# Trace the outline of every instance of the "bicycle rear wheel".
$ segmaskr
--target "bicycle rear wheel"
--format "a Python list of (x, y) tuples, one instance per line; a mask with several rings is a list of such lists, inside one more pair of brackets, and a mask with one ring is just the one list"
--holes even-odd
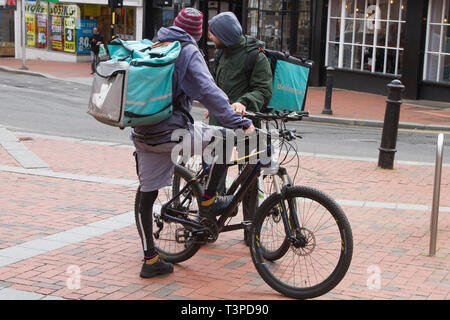
[[(353, 251), (353, 239), (350, 225), (344, 213), (338, 204), (322, 192), (312, 188), (300, 186), (286, 188), (283, 198), (281, 194), (274, 194), (267, 198), (258, 210), (252, 226), (252, 237), (251, 252), (253, 261), (258, 272), (261, 276), (273, 289), (286, 296), (299, 299), (308, 299), (323, 295), (335, 287), (344, 277), (350, 265)], [(268, 218), (272, 219), (272, 211), (280, 206), (281, 201), (285, 202), (289, 223), (289, 228), (293, 228), (294, 239), (289, 239), (290, 245), (282, 257), (275, 261), (265, 258), (264, 249), (273, 239), (272, 225), (267, 222)], [(295, 228), (293, 223), (294, 217), (295, 213), (299, 222), (299, 226)], [(277, 234), (282, 234), (286, 238), (286, 231), (277, 229)]]
[[(193, 177), (184, 167), (176, 165), (174, 173), (173, 185), (160, 190), (157, 198), (153, 207), (153, 229), (154, 235), (162, 227), (157, 237), (154, 237), (155, 247), (158, 253), (165, 261), (173, 263), (178, 263), (189, 259), (198, 251), (201, 245), (194, 237), (189, 237), (189, 232), (182, 224), (164, 219), (159, 217), (162, 205), (166, 203), (177, 195), (182, 189)], [(185, 192), (173, 200), (175, 200), (170, 207), (176, 210), (178, 218), (185, 219), (197, 219), (198, 205), (201, 196), (201, 192), (197, 183), (193, 183)], [(140, 193), (138, 189), (135, 200), (135, 210), (137, 213), (140, 199)], [(139, 232), (141, 235), (140, 224), (136, 223)], [(185, 237), (179, 238), (176, 236), (184, 233)]]

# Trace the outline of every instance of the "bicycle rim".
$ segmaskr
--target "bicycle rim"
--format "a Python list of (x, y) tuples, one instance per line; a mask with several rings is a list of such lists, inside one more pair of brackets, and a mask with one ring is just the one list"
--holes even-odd
[[(176, 234), (186, 229), (182, 224), (164, 219), (159, 219), (159, 222), (162, 223), (162, 228), (157, 237), (154, 236), (155, 248), (163, 259), (168, 262), (174, 263), (178, 263), (186, 260), (193, 256), (200, 248), (200, 244), (196, 242), (194, 238), (183, 241), (177, 240)], [(186, 184), (193, 177), (183, 168), (176, 165), (173, 181), (173, 185), (159, 190), (158, 197), (155, 201), (153, 209), (153, 231), (154, 235), (159, 229), (157, 224), (162, 205), (172, 199)], [(174, 206), (178, 206), (177, 211), (184, 212), (184, 214), (180, 213), (179, 217), (184, 219), (188, 218), (195, 219), (198, 211), (198, 203), (200, 194), (197, 189), (197, 185), (193, 184), (187, 191), (175, 199)], [(139, 191), (136, 196), (135, 210), (137, 210), (137, 206), (139, 202)]]
[[(262, 204), (257, 213), (252, 229), (252, 258), (256, 268), (263, 279), (275, 290), (286, 296), (299, 299), (308, 299), (323, 295), (335, 287), (345, 275), (350, 265), (353, 248), (353, 243), (350, 225), (344, 213), (337, 203), (322, 192), (312, 188), (296, 186), (286, 189), (284, 200), (279, 193), (272, 195)], [(297, 241), (291, 243), (282, 257), (275, 261), (271, 261), (265, 257), (264, 250), (273, 239), (273, 232), (267, 232), (272, 226), (266, 222), (270, 216), (270, 211), (279, 206), (280, 201), (284, 201), (291, 216), (294, 206), (299, 222), (299, 227), (295, 231)], [(285, 237), (285, 230), (279, 230), (275, 233)], [(291, 200), (291, 205), (285, 200)], [(292, 216), (289, 220), (292, 226)]]

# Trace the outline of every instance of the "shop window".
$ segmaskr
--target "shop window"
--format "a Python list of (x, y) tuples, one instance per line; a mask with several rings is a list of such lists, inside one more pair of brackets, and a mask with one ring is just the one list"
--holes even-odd
[(110, 10), (107, 6), (103, 6), (99, 4), (80, 4), (81, 12), (81, 18), (80, 22), (79, 29), (77, 27), (77, 36), (80, 35), (83, 39), (81, 44), (83, 48), (83, 53), (89, 53), (90, 51), (88, 40), (89, 36), (92, 35), (95, 26), (98, 30), (100, 34), (102, 34), (105, 40), (110, 39), (111, 35), (110, 24)]
[[(293, 11), (293, 1), (250, 0), (248, 3), (247, 28), (246, 33), (255, 37), (265, 42), (267, 48), (280, 51), (289, 52), (292, 47), (291, 40), (291, 27)], [(298, 21), (295, 21), (297, 28), (296, 43), (294, 44), (295, 50), (292, 54), (297, 54), (304, 57), (309, 57), (310, 39), (311, 29), (310, 16), (311, 12), (310, 1), (301, 0), (297, 1)]]
[(119, 23), (115, 27), (115, 32), (116, 36), (122, 39), (127, 40), (132, 40), (136, 39), (134, 22), (135, 20), (135, 8), (129, 7), (123, 7), (115, 10), (119, 17)]
[(397, 75), (401, 73), (401, 69), (403, 53), (403, 44), (405, 25), (407, 0), (330, 0), (328, 11), (328, 23), (326, 57), (326, 65), (335, 67)]
[(310, 58), (310, 53), (311, 31), (312, 33), (311, 24), (311, 1), (300, 1), (299, 3), (297, 35), (297, 49), (298, 55), (304, 58)]
[(283, 14), (278, 12), (268, 11), (260, 11), (259, 14), (259, 38), (266, 43), (267, 48), (278, 50), (282, 50), (282, 39), (281, 35), (284, 30), (283, 25)]
[[(38, 4), (34, 1), (25, 1), (25, 8), (26, 46), (31, 47), (74, 53), (90, 53), (90, 48), (88, 39), (96, 26), (107, 42), (111, 37), (111, 12), (109, 6), (98, 4), (67, 4), (59, 2), (41, 0)], [(125, 40), (131, 40), (136, 39), (136, 8), (132, 7), (117, 8), (116, 11), (119, 16), (119, 22), (114, 28), (115, 35)]]
[(73, 53), (77, 52), (77, 25), (80, 18), (80, 9), (77, 5), (71, 4), (62, 4), (44, 1), (40, 1), (38, 5), (36, 2), (25, 2), (25, 9), (26, 46), (68, 52)]
[(14, 9), (0, 9), (0, 56), (14, 56)]
[(426, 80), (438, 82), (450, 82), (450, 8), (450, 0), (430, 0), (429, 3), (427, 25), (427, 31), (425, 53), (424, 72), (423, 79)]

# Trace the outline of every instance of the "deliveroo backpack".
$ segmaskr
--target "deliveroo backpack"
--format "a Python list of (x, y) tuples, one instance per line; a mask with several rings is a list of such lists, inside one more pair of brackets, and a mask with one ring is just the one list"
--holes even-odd
[(122, 128), (130, 126), (154, 125), (170, 117), (173, 113), (172, 96), (172, 77), (174, 69), (174, 63), (180, 53), (182, 46), (178, 41), (167, 43), (154, 43), (149, 40), (131, 41), (126, 41), (116, 38), (107, 46), (110, 54), (110, 60), (98, 63), (96, 74), (93, 81), (88, 108), (88, 113), (102, 123)]
[[(273, 77), (272, 97), (267, 107), (273, 111), (303, 111), (305, 104), (309, 78), (310, 70), (313, 66), (313, 62), (306, 60), (296, 58), (286, 53), (272, 50), (264, 49), (264, 42), (258, 41), (259, 47), (254, 49), (249, 52), (244, 63), (244, 73), (249, 82), (259, 53), (264, 53), (270, 63)], [(218, 50), (215, 57), (215, 68), (214, 72), (216, 72), (219, 61), (222, 54), (222, 50)]]
[(267, 106), (274, 111), (303, 111), (305, 106), (310, 70), (313, 66), (313, 62), (293, 57), (286, 53), (265, 49), (260, 47), (249, 52), (244, 65), (244, 71), (248, 79), (250, 79), (251, 73), (255, 65), (258, 54), (262, 52), (269, 60), (271, 67), (273, 76), (272, 97)]

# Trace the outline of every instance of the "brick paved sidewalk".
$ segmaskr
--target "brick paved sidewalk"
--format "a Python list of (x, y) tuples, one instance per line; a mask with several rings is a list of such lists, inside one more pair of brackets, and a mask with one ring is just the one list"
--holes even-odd
[[(36, 135), (16, 134), (21, 144), (47, 165), (47, 169), (25, 169), (0, 143), (0, 300), (14, 297), (30, 299), (242, 299), (286, 299), (267, 286), (257, 273), (252, 263), (248, 248), (244, 244), (242, 230), (221, 234), (217, 242), (204, 246), (193, 258), (176, 266), (173, 274), (151, 279), (140, 279), (139, 274), (142, 256), (140, 240), (135, 227), (133, 209), (135, 192), (137, 184), (131, 147)], [(433, 165), (396, 163), (394, 170), (381, 170), (375, 161), (363, 161), (311, 155), (300, 157), (300, 171), (296, 182), (321, 189), (340, 202), (352, 225), (354, 238), (354, 255), (350, 269), (343, 281), (332, 291), (317, 299), (450, 299), (450, 168), (445, 166), (442, 173), (441, 206), (436, 256), (428, 257), (430, 208), (432, 198), (434, 169)], [(79, 286), (72, 280), (77, 271), (81, 272)], [(293, 163), (288, 169), (293, 174), (295, 168)]]

